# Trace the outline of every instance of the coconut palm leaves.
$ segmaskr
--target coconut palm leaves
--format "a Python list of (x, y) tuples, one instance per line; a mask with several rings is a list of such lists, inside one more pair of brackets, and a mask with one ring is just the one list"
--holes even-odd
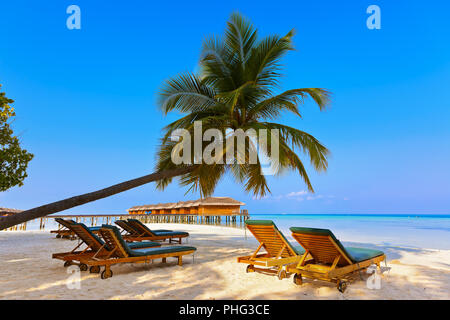
[[(285, 112), (291, 112), (301, 118), (300, 106), (310, 97), (323, 111), (329, 102), (329, 91), (319, 88), (307, 88), (295, 89), (279, 92), (279, 88), (282, 66), (281, 62), (286, 53), (294, 49), (292, 42), (294, 30), (284, 36), (272, 35), (258, 40), (258, 33), (251, 23), (238, 14), (232, 14), (227, 24), (227, 28), (223, 37), (209, 37), (203, 43), (200, 61), (200, 74), (182, 74), (165, 82), (161, 89), (158, 102), (163, 113), (177, 111), (183, 115), (180, 119), (169, 124), (164, 129), (157, 157), (157, 168), (159, 172), (180, 167), (189, 167), (193, 170), (181, 176), (180, 183), (188, 187), (192, 191), (198, 191), (204, 196), (210, 195), (224, 174), (229, 173), (251, 193), (260, 196), (270, 192), (266, 178), (262, 171), (265, 160), (269, 159), (276, 175), (286, 170), (294, 170), (298, 173), (310, 191), (314, 190), (299, 154), (305, 154), (315, 170), (322, 171), (327, 169), (327, 148), (311, 135), (303, 131), (275, 122)], [(221, 137), (210, 137), (209, 141), (200, 140), (200, 146), (195, 147), (193, 142), (190, 150), (183, 150), (181, 155), (192, 160), (188, 163), (174, 163), (172, 156), (178, 151), (179, 141), (170, 140), (171, 135), (179, 129), (194, 138), (196, 121), (200, 121), (202, 125), (201, 134), (205, 134), (210, 129), (216, 129), (221, 133)], [(241, 129), (246, 132), (245, 141), (239, 148), (230, 149), (231, 142), (236, 140), (236, 132)], [(216, 161), (210, 162), (198, 161), (203, 152), (209, 152)], [(162, 189), (170, 183), (172, 177), (158, 181), (158, 187)], [(280, 142), (277, 152), (271, 149), (273, 138)], [(263, 132), (267, 132), (264, 145), (258, 142)], [(251, 159), (251, 152), (258, 150), (256, 159)], [(278, 133), (276, 137), (270, 134), (274, 128)]]

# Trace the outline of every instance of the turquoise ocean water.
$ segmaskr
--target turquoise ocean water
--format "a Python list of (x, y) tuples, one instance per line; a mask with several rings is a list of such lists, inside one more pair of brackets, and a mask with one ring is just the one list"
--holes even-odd
[[(338, 239), (348, 244), (353, 242), (379, 245), (386, 246), (395, 246), (417, 248), (444, 249), (450, 250), (450, 215), (380, 215), (373, 214), (369, 215), (345, 214), (250, 214), (251, 219), (262, 219), (273, 220), (286, 236), (290, 237), (289, 227), (295, 226), (300, 227), (307, 227), (324, 228), (332, 230)], [(27, 230), (39, 230), (39, 221), (36, 220), (27, 224)], [(56, 228), (57, 224), (52, 219), (48, 219), (45, 230), (51, 230)], [(177, 229), (182, 229), (181, 223)], [(89, 224), (89, 219), (84, 223)]]
[(309, 227), (330, 229), (341, 240), (345, 242), (352, 242), (369, 243), (386, 246), (395, 246), (419, 248), (444, 249), (450, 249), (450, 215), (386, 215), (328, 214), (251, 214), (251, 219), (260, 219), (273, 220), (281, 231), (287, 235), (290, 235), (289, 227)]

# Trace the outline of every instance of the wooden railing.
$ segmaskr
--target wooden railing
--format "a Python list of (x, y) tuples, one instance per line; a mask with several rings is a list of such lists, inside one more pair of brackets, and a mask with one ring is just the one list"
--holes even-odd
[(100, 214), (96, 215), (90, 214), (68, 215), (51, 215), (14, 226), (3, 231), (25, 231), (29, 225), (39, 224), (39, 230), (45, 230), (51, 224), (51, 228), (56, 228), (56, 223), (49, 223), (50, 219), (54, 220), (56, 218), (71, 219), (77, 222), (83, 223), (89, 226), (95, 226), (105, 224), (114, 224), (115, 219), (116, 220), (132, 218), (137, 219), (144, 223), (171, 223), (190, 224), (226, 226), (241, 228), (244, 227), (244, 221), (248, 219), (249, 217), (248, 213), (240, 212), (239, 214), (229, 215), (230, 216), (216, 215), (202, 215), (180, 214), (165, 214), (141, 215), (119, 214)]

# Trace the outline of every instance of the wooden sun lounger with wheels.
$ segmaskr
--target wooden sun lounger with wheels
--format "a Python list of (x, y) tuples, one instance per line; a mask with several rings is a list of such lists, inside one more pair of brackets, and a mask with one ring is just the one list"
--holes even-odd
[(172, 231), (164, 230), (163, 231), (159, 230), (151, 230), (145, 225), (137, 219), (128, 219), (128, 224), (138, 232), (138, 236), (125, 236), (124, 238), (128, 241), (139, 241), (143, 240), (160, 241), (164, 241), (168, 239), (169, 243), (176, 242), (181, 244), (182, 238), (185, 238), (189, 236), (189, 233), (185, 232)]
[[(72, 240), (76, 239), (76, 234), (71, 230), (70, 225), (71, 224), (76, 222), (70, 219), (66, 220), (65, 220), (61, 218), (55, 218), (55, 221), (59, 223), (58, 224), (59, 226), (57, 230), (51, 230), (50, 233), (54, 233), (56, 234), (56, 238), (64, 238)], [(89, 227), (89, 229), (94, 233), (98, 233), (99, 228), (101, 227)]]
[[(77, 246), (70, 252), (54, 253), (51, 258), (62, 260), (64, 261), (64, 267), (67, 267), (71, 265), (79, 265), (81, 271), (85, 271), (89, 268), (80, 262), (80, 259), (95, 256), (102, 257), (100, 256), (108, 255), (111, 249), (95, 234), (86, 226), (81, 223), (76, 223), (72, 221), (67, 221), (67, 226), (80, 240)], [(155, 247), (159, 247), (160, 243), (148, 241), (138, 242), (129, 245), (131, 248), (135, 249)], [(95, 270), (91, 270), (91, 272), (95, 272)], [(85, 249), (82, 249), (83, 245)]]
[[(350, 247), (344, 247), (331, 231), (327, 229), (306, 228), (292, 227), (291, 229), (293, 238), (306, 250), (300, 261), (296, 264), (287, 266), (287, 271), (294, 274), (294, 283), (301, 285), (303, 277), (327, 281), (336, 283), (339, 291), (344, 292), (348, 283), (343, 279), (351, 273), (368, 267), (373, 264), (377, 265), (379, 269), (381, 261), (385, 261), (386, 257), (382, 251), (370, 249)], [(313, 260), (306, 261), (311, 256)]]
[[(267, 220), (247, 220), (245, 222), (247, 228), (260, 243), (258, 247), (252, 255), (239, 257), (237, 259), (238, 262), (248, 264), (247, 268), (247, 272), (260, 271), (258, 272), (277, 274), (280, 280), (286, 277), (286, 270), (282, 267), (292, 264), (297, 264), (300, 260), (304, 252), (304, 250), (300, 247), (295, 247), (290, 244), (281, 232), (276, 226), (273, 221)], [(262, 248), (264, 248), (267, 253), (259, 253)]]
[(104, 269), (101, 274), (101, 279), (106, 279), (113, 276), (111, 265), (121, 263), (148, 263), (155, 259), (162, 259), (163, 263), (165, 263), (168, 257), (174, 257), (178, 259), (178, 265), (182, 266), (182, 256), (196, 252), (196, 247), (184, 246), (158, 247), (143, 249), (132, 249), (123, 239), (118, 228), (114, 226), (104, 226), (100, 229), (100, 233), (106, 244), (110, 249), (107, 255), (99, 256), (94, 256), (87, 258), (82, 258), (80, 262), (90, 267), (90, 270), (94, 269), (98, 272), (103, 265)]

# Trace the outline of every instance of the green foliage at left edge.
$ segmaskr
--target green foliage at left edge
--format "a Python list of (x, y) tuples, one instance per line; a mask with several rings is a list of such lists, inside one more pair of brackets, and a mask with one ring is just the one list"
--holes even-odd
[(4, 92), (0, 92), (0, 192), (5, 191), (15, 186), (22, 186), (24, 180), (27, 176), (26, 170), (29, 162), (34, 156), (26, 150), (21, 148), (19, 138), (15, 136), (10, 124), (15, 115), (14, 109), (10, 106), (14, 101), (6, 97)]

